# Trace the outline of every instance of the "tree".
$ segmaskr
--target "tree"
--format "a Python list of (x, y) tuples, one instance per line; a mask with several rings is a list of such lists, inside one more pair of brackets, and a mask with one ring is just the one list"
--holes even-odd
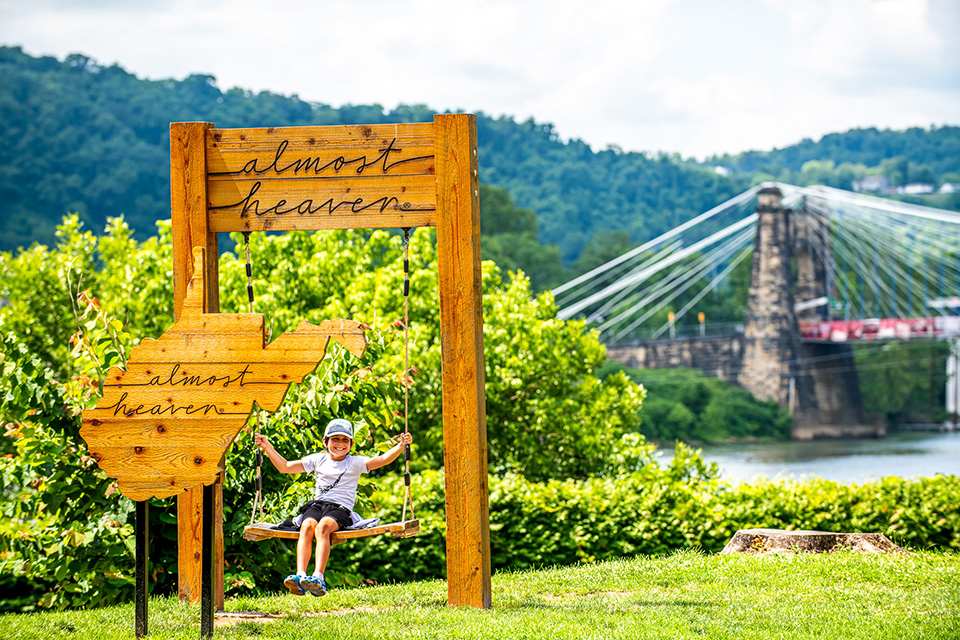
[[(0, 421), (9, 424), (3, 447), (12, 454), (0, 459), (0, 476), (8, 487), (0, 533), (0, 579), (28, 580), (45, 587), (43, 606), (62, 607), (112, 602), (127, 596), (132, 588), (132, 507), (90, 457), (79, 435), (79, 410), (96, 402), (97, 379), (141, 337), (157, 335), (170, 324), (170, 233), (137, 244), (121, 221), (112, 221), (108, 235), (94, 239), (71, 217), (61, 229), (60, 246), (44, 256), (53, 264), (67, 264), (59, 282), (61, 297), (49, 305), (56, 322), (27, 323), (33, 298), (19, 292), (0, 312), (6, 334), (0, 352)], [(358, 424), (356, 443), (361, 452), (385, 449), (402, 423), (402, 384), (411, 381), (410, 430), (415, 435), (414, 466), (434, 479), (443, 459), (437, 259), (433, 232), (419, 229), (411, 238), (411, 371), (403, 367), (402, 239), (385, 231), (359, 232), (341, 230), (319, 233), (251, 234), (257, 310), (264, 312), (274, 337), (303, 320), (343, 317), (364, 320), (370, 327), (368, 353), (360, 359), (334, 347), (312, 376), (291, 390), (284, 408), (262, 420), (261, 428), (281, 451), (301, 454), (319, 449), (323, 423), (333, 416), (345, 416)], [(520, 472), (531, 478), (586, 477), (606, 472), (616, 456), (646, 459), (645, 447), (624, 446), (621, 436), (637, 430), (644, 391), (621, 374), (601, 380), (592, 373), (606, 355), (596, 336), (577, 322), (559, 321), (550, 294), (531, 295), (529, 280), (519, 273), (505, 286), (494, 263), (483, 262), (483, 296), (489, 464), (493, 474)], [(281, 571), (282, 554), (258, 555), (255, 563), (239, 534), (252, 490), (253, 460), (249, 435), (242, 433), (227, 454), (224, 508), (227, 531), (228, 582), (240, 589)], [(152, 501), (160, 524), (153, 534), (159, 593), (172, 592), (175, 556), (172, 500)], [(221, 307), (224, 312), (247, 311), (245, 261), (239, 237), (236, 252), (221, 257)], [(311, 491), (310, 481), (292, 481), (264, 467), (264, 489), (279, 515), (290, 511)], [(45, 332), (66, 335), (67, 318), (80, 325), (71, 338), (75, 348), (45, 348), (51, 363), (38, 357), (15, 331), (33, 337), (39, 346), (55, 344)], [(360, 509), (391, 508), (394, 503), (369, 484), (361, 488)], [(34, 262), (4, 257), (4, 273), (17, 280)], [(87, 288), (76, 291), (81, 263)], [(48, 286), (56, 290), (58, 281), (50, 276)]]
[(833, 186), (833, 176), (835, 168), (835, 163), (831, 160), (822, 161), (816, 160), (811, 160), (802, 165), (800, 177), (800, 181), (803, 186), (818, 184)]
[(908, 183), (910, 179), (909, 170), (909, 159), (905, 156), (897, 156), (897, 157), (886, 159), (880, 163), (880, 168), (884, 177), (885, 175), (892, 186), (902, 186)]
[(922, 164), (920, 165), (911, 165), (909, 173), (910, 177), (910, 182), (922, 183), (936, 185), (937, 183), (937, 178), (932, 169), (928, 165)]
[[(624, 378), (612, 378), (602, 384), (592, 373), (606, 355), (594, 332), (585, 332), (582, 322), (556, 320), (556, 308), (549, 294), (532, 295), (529, 278), (519, 272), (505, 285), (495, 264), (483, 262), (483, 300), (489, 458), (492, 470), (515, 469), (537, 478), (545, 474), (582, 475), (596, 470), (622, 434), (639, 428), (636, 415), (643, 393)], [(320, 233), (293, 232), (280, 236), (251, 234), (258, 308), (266, 311), (274, 336), (305, 318), (314, 322), (331, 317), (348, 317), (379, 327), (402, 317), (401, 238), (379, 231), (367, 234), (337, 231)], [(436, 250), (432, 231), (418, 230), (411, 239), (411, 327), (414, 332), (413, 363), (421, 373), (413, 377), (410, 425), (418, 434), (418, 466), (435, 468), (442, 464), (442, 397), (440, 381), (440, 344)], [(242, 310), (245, 306), (245, 272), (238, 254), (221, 259), (222, 309)], [(401, 346), (394, 340), (378, 356), (385, 371), (402, 371)], [(600, 433), (582, 435), (580, 425), (589, 423), (606, 425)]]
[(633, 248), (633, 244), (628, 233), (624, 231), (608, 229), (597, 233), (589, 242), (573, 265), (572, 270), (575, 276), (585, 273), (620, 256)]
[(139, 244), (133, 237), (133, 233), (122, 217), (109, 219), (104, 235), (97, 237), (85, 230), (76, 213), (65, 217), (56, 232), (57, 244), (54, 250), (37, 244), (15, 256), (0, 252), (0, 298), (8, 301), (7, 306), (0, 308), (0, 319), (4, 330), (13, 332), (25, 343), (30, 351), (55, 370), (61, 380), (76, 374), (70, 354), (70, 337), (78, 330), (74, 310), (78, 294), (84, 291), (97, 291), (100, 298), (106, 300), (110, 312), (129, 328), (135, 338), (158, 334), (172, 322), (172, 255), (169, 220), (158, 225), (159, 234)]
[[(38, 242), (53, 246), (55, 229), (64, 211), (75, 211), (87, 228), (100, 233), (108, 217), (123, 216), (141, 242), (152, 234), (156, 221), (169, 216), (169, 121), (211, 120), (219, 127), (244, 127), (367, 124), (432, 120), (434, 110), (422, 105), (401, 105), (391, 110), (377, 104), (333, 106), (307, 103), (298, 97), (235, 88), (221, 91), (212, 75), (194, 74), (182, 80), (143, 80), (115, 65), (104, 66), (79, 53), (60, 61), (51, 57), (33, 58), (17, 47), (0, 47), (0, 185), (0, 250), (14, 250)], [(837, 169), (821, 176), (827, 184), (846, 187), (850, 178), (844, 162), (872, 168), (901, 155), (909, 164), (891, 170), (899, 184), (909, 179), (909, 170), (927, 165), (936, 177), (959, 168), (960, 127), (949, 126), (899, 131), (856, 129), (766, 152), (750, 152), (700, 163), (671, 154), (626, 153), (611, 149), (595, 152), (581, 140), (562, 141), (552, 124), (477, 114), (481, 179), (484, 184), (508, 191), (518, 211), (536, 211), (537, 241), (549, 248), (535, 251), (528, 230), (519, 235), (527, 240), (500, 239), (495, 257), (527, 273), (537, 292), (558, 283), (556, 254), (567, 266), (576, 260), (592, 237), (608, 229), (624, 231), (635, 240), (648, 240), (732, 197), (758, 181), (762, 173), (787, 182), (802, 179), (804, 162), (833, 162)], [(713, 169), (718, 163), (735, 170), (731, 176), (718, 176)]]
[(505, 274), (523, 271), (529, 279), (534, 290), (539, 291), (560, 284), (566, 277), (557, 246), (553, 245), (542, 246), (539, 242), (537, 216), (533, 210), (517, 208), (507, 190), (481, 184), (480, 188), (482, 251), (483, 260), (494, 260)]

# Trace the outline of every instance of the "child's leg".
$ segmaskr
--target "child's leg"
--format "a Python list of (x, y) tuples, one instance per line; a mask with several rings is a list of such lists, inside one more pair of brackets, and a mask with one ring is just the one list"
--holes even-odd
[(301, 526), (300, 531), (297, 548), (297, 573), (301, 572), (305, 573), (310, 557), (312, 549), (312, 541), (314, 537), (318, 522), (311, 518), (304, 520)]
[[(341, 528), (338, 522), (332, 518), (325, 517), (320, 520), (315, 532), (316, 544), (315, 572), (324, 573), (329, 556), (331, 547), (330, 535)], [(309, 560), (309, 549), (308, 551), (307, 560)]]
[(305, 518), (301, 526), (300, 531), (297, 548), (297, 574), (289, 575), (284, 581), (284, 585), (288, 590), (295, 595), (301, 596), (306, 593), (300, 580), (306, 578), (306, 568), (310, 558), (312, 541), (317, 525), (317, 520), (312, 518)]

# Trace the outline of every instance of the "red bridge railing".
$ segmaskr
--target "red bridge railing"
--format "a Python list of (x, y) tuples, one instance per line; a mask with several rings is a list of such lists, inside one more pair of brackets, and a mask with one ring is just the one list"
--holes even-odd
[(840, 342), (867, 340), (909, 339), (933, 338), (960, 334), (960, 316), (939, 316), (924, 318), (890, 318), (838, 321), (798, 321), (798, 328), (802, 338), (807, 341)]

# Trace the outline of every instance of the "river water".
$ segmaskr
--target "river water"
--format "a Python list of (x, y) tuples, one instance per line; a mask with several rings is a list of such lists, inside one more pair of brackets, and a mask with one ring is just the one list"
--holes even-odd
[[(736, 482), (749, 481), (759, 477), (800, 479), (815, 476), (846, 483), (862, 483), (888, 476), (904, 477), (931, 476), (938, 473), (960, 475), (960, 432), (938, 432), (892, 431), (883, 439), (795, 441), (754, 444), (708, 446), (702, 447), (704, 460), (718, 463), (723, 478)], [(672, 449), (663, 448), (661, 465), (672, 459)]]

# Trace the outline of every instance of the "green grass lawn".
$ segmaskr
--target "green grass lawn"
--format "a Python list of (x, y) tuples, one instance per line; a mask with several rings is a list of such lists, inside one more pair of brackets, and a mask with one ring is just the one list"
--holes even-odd
[[(228, 599), (227, 612), (254, 611), (279, 616), (270, 622), (244, 621), (217, 628), (216, 638), (568, 638), (580, 640), (591, 638), (814, 639), (960, 638), (960, 554), (866, 555), (848, 552), (827, 555), (725, 556), (683, 552), (668, 557), (627, 559), (596, 564), (497, 574), (493, 579), (493, 610), (447, 609), (445, 582), (435, 581), (334, 591), (324, 598), (285, 596)], [(133, 638), (133, 604), (95, 610), (0, 616), (0, 637), (32, 639), (87, 638)], [(152, 638), (199, 638), (199, 608), (170, 598), (150, 600), (149, 632)]]

